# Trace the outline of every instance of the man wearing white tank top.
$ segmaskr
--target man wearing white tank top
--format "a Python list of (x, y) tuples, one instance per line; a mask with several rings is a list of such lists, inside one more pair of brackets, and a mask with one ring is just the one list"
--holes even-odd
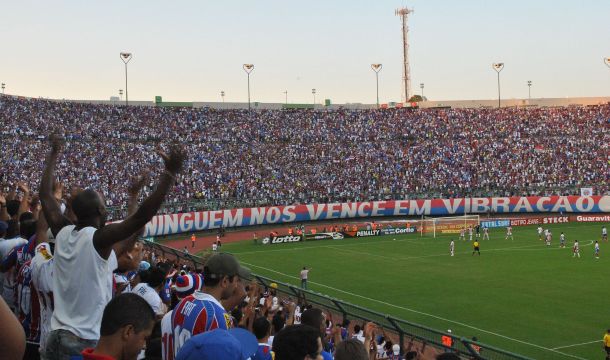
[(53, 278), (54, 310), (51, 321), (51, 332), (48, 337), (44, 358), (48, 360), (67, 360), (72, 356), (79, 355), (85, 348), (94, 347), (100, 337), (100, 327), (103, 310), (113, 296), (113, 272), (117, 267), (117, 256), (132, 248), (142, 227), (156, 214), (166, 195), (173, 185), (185, 159), (185, 153), (180, 147), (173, 146), (169, 155), (159, 152), (165, 164), (165, 170), (160, 177), (156, 188), (135, 212), (119, 223), (105, 225), (107, 213), (104, 201), (98, 193), (91, 189), (83, 190), (74, 196), (71, 203), (71, 211), (74, 216), (74, 224), (62, 214), (59, 204), (53, 196), (54, 170), (56, 162), (64, 142), (63, 138), (56, 135), (50, 135), (51, 149), (47, 159), (40, 190), (40, 197), (45, 217), (55, 238)]

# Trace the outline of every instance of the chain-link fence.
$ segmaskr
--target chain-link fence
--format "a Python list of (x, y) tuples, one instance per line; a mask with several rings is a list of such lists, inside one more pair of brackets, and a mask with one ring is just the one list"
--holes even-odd
[[(442, 351), (453, 352), (465, 359), (513, 360), (511, 359), (528, 360), (529, 358), (485, 344), (477, 342), (448, 333), (444, 332), (378, 312), (315, 292), (307, 290), (263, 276), (257, 274), (253, 274), (254, 279), (262, 286), (269, 288), (272, 283), (280, 295), (293, 299), (301, 299), (333, 313), (342, 315), (343, 319), (358, 320), (365, 322), (371, 321), (397, 336), (401, 346), (404, 350), (405, 341), (417, 341), (434, 347)], [(151, 250), (170, 260), (179, 260), (183, 263), (189, 264), (198, 271), (202, 271), (206, 258), (188, 254), (183, 251), (152, 242), (146, 241), (146, 246)]]

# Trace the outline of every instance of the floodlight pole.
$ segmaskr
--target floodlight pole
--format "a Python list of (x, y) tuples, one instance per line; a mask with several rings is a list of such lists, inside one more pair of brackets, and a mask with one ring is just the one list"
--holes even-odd
[(120, 101), (122, 101), (123, 90), (121, 89), (119, 89)]
[(375, 72), (376, 78), (376, 103), (378, 109), (379, 107), (379, 90), (378, 75), (382, 68), (382, 64), (371, 64), (371, 67), (374, 72)]
[(1, 83), (1, 88), (3, 96), (5, 92), (5, 83)]
[(243, 64), (243, 68), (246, 73), (247, 73), (248, 89), (248, 109), (250, 112), (251, 108), (250, 91), (250, 74), (253, 70), (254, 69), (254, 65), (252, 64)]
[(501, 106), (501, 102), (500, 83), (500, 73), (503, 69), (504, 67), (504, 63), (494, 63), (493, 62), (492, 67), (497, 73), (497, 77), (498, 95), (498, 108), (502, 107)]
[(288, 102), (287, 97), (288, 91), (286, 90), (284, 91), (285, 97), (285, 103), (287, 106)]
[(424, 99), (424, 83), (420, 83), (421, 92), (422, 102)]
[(125, 52), (121, 52), (120, 55), (121, 60), (124, 62), (125, 66), (125, 88), (126, 104), (128, 107), (128, 69), (127, 65), (131, 60), (133, 58), (132, 53)]
[(527, 81), (528, 89), (528, 101), (532, 100), (531, 99), (531, 91), (532, 81)]
[(316, 89), (314, 88), (312, 89), (313, 101), (313, 108), (315, 111), (315, 101)]

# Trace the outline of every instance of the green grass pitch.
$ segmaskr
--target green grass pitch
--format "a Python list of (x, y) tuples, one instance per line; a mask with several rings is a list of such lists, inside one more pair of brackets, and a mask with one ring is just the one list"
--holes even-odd
[[(481, 240), (481, 256), (472, 255), (472, 242), (458, 240), (458, 235), (445, 235), (435, 238), (421, 237), (417, 234), (272, 245), (255, 245), (250, 241), (223, 245), (223, 250), (233, 253), (256, 273), (296, 285), (300, 284), (298, 273), (303, 265), (311, 268), (309, 286), (312, 290), (400, 318), (442, 330), (451, 329), (455, 334), (469, 338), (475, 335), (482, 342), (538, 359), (595, 359), (604, 356), (601, 338), (610, 325), (609, 293), (610, 243), (601, 243), (600, 259), (594, 259), (593, 242), (600, 239), (602, 224), (598, 223), (548, 225), (553, 233), (552, 246), (548, 247), (538, 238), (535, 226), (513, 228), (514, 241), (504, 239), (505, 229), (491, 229), (489, 241)], [(579, 239), (582, 258), (572, 258), (573, 239)], [(449, 257), (450, 238), (456, 239), (456, 256)], [(566, 234), (566, 248), (559, 249), (559, 236), (562, 231)]]

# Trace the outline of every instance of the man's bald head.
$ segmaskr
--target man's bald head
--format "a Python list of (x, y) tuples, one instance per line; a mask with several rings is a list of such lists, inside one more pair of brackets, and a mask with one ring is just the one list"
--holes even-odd
[(106, 208), (103, 200), (99, 193), (91, 189), (85, 189), (77, 194), (72, 201), (72, 209), (79, 223), (87, 222), (88, 223), (94, 223), (98, 228), (103, 226), (106, 220)]

